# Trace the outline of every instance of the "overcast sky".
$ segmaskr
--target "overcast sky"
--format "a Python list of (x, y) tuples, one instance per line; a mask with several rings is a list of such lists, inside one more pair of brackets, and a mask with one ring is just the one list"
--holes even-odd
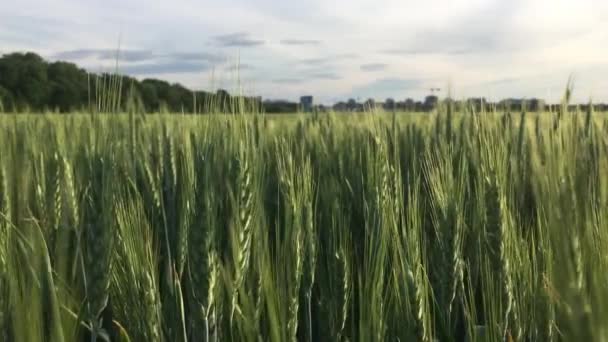
[(20, 0), (3, 2), (0, 8), (0, 54), (15, 51), (34, 51), (51, 60), (69, 60), (93, 71), (110, 70), (116, 59), (116, 49), (120, 46), (120, 67), (123, 72), (142, 78), (153, 77), (181, 83), (191, 88), (210, 89), (220, 86), (233, 90), (236, 84), (236, 64), (244, 92), (270, 98), (295, 99), (304, 94), (314, 95), (317, 102), (330, 102), (350, 98), (423, 98), (432, 86), (447, 89), (450, 83), (454, 97), (483, 96), (493, 99), (509, 97), (540, 97), (554, 101), (561, 95), (569, 75), (574, 75), (576, 101), (608, 101), (608, 0), (428, 0), (424, 1), (402, 0), (142, 0)]

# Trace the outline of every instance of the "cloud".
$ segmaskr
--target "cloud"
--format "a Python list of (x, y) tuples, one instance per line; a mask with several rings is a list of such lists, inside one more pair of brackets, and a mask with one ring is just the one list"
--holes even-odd
[[(23, 14), (16, 12), (11, 12), (9, 8), (15, 4), (9, 3), (5, 3), (0, 10), (0, 42), (3, 48), (14, 46), (24, 47), (23, 50), (46, 49), (56, 44), (56, 43), (73, 35), (71, 29), (76, 23), (74, 18), (59, 18), (52, 16), (47, 16), (27, 10), (31, 13)], [(24, 7), (23, 3), (14, 5)], [(9, 11), (5, 10), (8, 5)]]
[(213, 66), (212, 64), (203, 62), (167, 61), (169, 62), (148, 63), (131, 65), (119, 68), (123, 72), (132, 75), (149, 75), (172, 74), (178, 74), (202, 72), (210, 70)]
[(321, 57), (319, 58), (313, 58), (303, 59), (299, 61), (301, 64), (310, 65), (318, 65), (327, 63), (331, 61), (333, 59), (329, 57)]
[(495, 52), (510, 48), (500, 32), (495, 30), (481, 31), (465, 27), (451, 31), (443, 31), (429, 30), (419, 33), (408, 41), (401, 44), (394, 44), (405, 46), (403, 47), (395, 46), (381, 50), (381, 53), (393, 55), (426, 55), (430, 54), (449, 55), (463, 55), (477, 53), (482, 53)]
[(327, 56), (303, 59), (299, 60), (299, 64), (310, 65), (310, 66), (327, 64), (331, 62), (339, 61), (344, 60), (350, 60), (355, 59), (359, 57), (359, 55), (352, 53), (345, 53), (343, 54), (339, 54)]
[[(120, 66), (127, 71), (146, 74), (165, 73), (162, 78), (191, 87), (202, 88), (209, 82), (199, 74), (201, 70), (231, 68), (231, 59), (236, 57), (256, 70), (248, 73), (261, 96), (298, 97), (302, 84), (315, 90), (317, 97), (333, 98), (347, 96), (353, 91), (363, 96), (423, 97), (433, 85), (431, 80), (452, 80), (456, 94), (508, 97), (520, 93), (546, 97), (546, 88), (587, 67), (593, 67), (593, 71), (584, 73), (575, 93), (583, 97), (592, 91), (606, 101), (606, 81), (596, 65), (603, 65), (608, 48), (604, 41), (608, 34), (608, 7), (600, 0), (560, 1), (547, 6), (548, 0), (519, 0), (513, 1), (457, 0), (441, 5), (436, 1), (384, 0), (381, 7), (371, 0), (345, 0), (325, 1), (227, 0), (210, 3), (188, 0), (165, 1), (147, 0), (112, 1), (112, 7), (99, 0), (84, 3), (76, 0), (21, 0), (0, 5), (0, 50), (5, 51), (35, 51), (50, 59), (68, 59), (85, 67), (107, 66), (115, 61), (119, 34), (123, 38)], [(530, 78), (537, 74), (558, 75), (553, 78)], [(510, 77), (521, 78), (516, 81), (504, 80)], [(388, 67), (370, 65), (388, 63)], [(418, 87), (415, 79), (424, 80)]]
[[(159, 54), (149, 50), (118, 50), (119, 61), (127, 62), (121, 66), (121, 70), (127, 73), (136, 75), (157, 74), (181, 74), (191, 72), (198, 72), (207, 70), (218, 64), (225, 62), (226, 58), (219, 54), (196, 52), (180, 52)], [(101, 61), (115, 61), (117, 56), (117, 51), (112, 49), (78, 49), (58, 52), (51, 57), (56, 60), (80, 61), (88, 59), (95, 59)]]
[(524, 79), (521, 78), (511, 77), (505, 77), (507, 78), (502, 78), (494, 80), (487, 82), (483, 82), (483, 84), (490, 85), (499, 85), (510, 84), (518, 82), (520, 82)]
[(284, 39), (286, 40), (282, 40), (279, 42), (283, 45), (320, 45), (322, 42), (319, 40), (312, 40), (292, 39)]
[(252, 39), (248, 33), (242, 32), (237, 33), (215, 36), (214, 40), (222, 46), (227, 47), (253, 47), (263, 45), (265, 44), (265, 41), (261, 40)]
[(386, 78), (384, 78), (353, 88), (349, 97), (395, 97), (400, 98), (408, 95), (406, 93), (415, 90), (423, 86), (425, 80), (416, 79)]
[(414, 48), (404, 49), (394, 48), (382, 50), (380, 52), (385, 54), (396, 55), (414, 55), (431, 54), (454, 55), (460, 55), (472, 53), (476, 50), (472, 48), (454, 48), (437, 46), (435, 47), (422, 47), (422, 46), (418, 48)]
[[(430, 26), (418, 29), (414, 35), (406, 36), (391, 43), (392, 46), (385, 47), (379, 51), (385, 54), (406, 56), (419, 55), (460, 56), (464, 58), (473, 58), (481, 56), (510, 54), (520, 52), (530, 52), (540, 49), (553, 47), (573, 39), (577, 39), (593, 31), (591, 24), (581, 25), (552, 25), (550, 18), (552, 10), (550, 9), (545, 13), (536, 13), (535, 8), (527, 8), (526, 2), (517, 2), (511, 3), (507, 2), (484, 6), (480, 9), (470, 11), (469, 13), (446, 20), (442, 25)], [(538, 25), (528, 16), (532, 13), (547, 22), (540, 20), (544, 24)], [(521, 13), (526, 13), (525, 19), (520, 18)], [(567, 19), (565, 23), (571, 22)]]
[(388, 66), (388, 64), (382, 63), (370, 63), (368, 64), (364, 64), (360, 66), (361, 71), (372, 72), (385, 70)]
[(339, 80), (343, 78), (334, 73), (330, 72), (315, 72), (317, 73), (312, 73), (308, 75), (309, 80), (310, 79), (323, 80)]
[(251, 70), (255, 69), (254, 66), (253, 66), (249, 64), (242, 64), (234, 65), (236, 64), (231, 64), (224, 67), (224, 70), (232, 72), (239, 71)]
[(199, 52), (178, 52), (174, 53), (170, 53), (162, 55), (164, 57), (176, 60), (189, 61), (205, 61), (213, 63), (219, 63), (223, 62), (227, 59), (224, 55), (211, 53)]
[(149, 60), (154, 58), (154, 54), (148, 50), (121, 50), (117, 51), (117, 49), (80, 49), (76, 50), (62, 51), (53, 55), (53, 59), (66, 60), (81, 60), (90, 58), (94, 58), (100, 60), (116, 60), (118, 55), (119, 60), (130, 62), (139, 62)]
[(304, 81), (303, 79), (295, 78), (283, 78), (279, 79), (276, 79), (272, 81), (273, 83), (282, 84), (296, 84), (303, 83)]
[(359, 55), (354, 53), (346, 53), (342, 54), (339, 54), (334, 56), (334, 59), (339, 60), (344, 60), (355, 59), (359, 57)]

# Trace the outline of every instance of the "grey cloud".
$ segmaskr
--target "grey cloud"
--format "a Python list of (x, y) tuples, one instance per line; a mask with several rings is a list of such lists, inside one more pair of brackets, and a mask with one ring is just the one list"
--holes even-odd
[(37, 49), (51, 46), (58, 41), (62, 42), (73, 33), (70, 28), (78, 23), (71, 18), (42, 17), (35, 15), (21, 15), (14, 13), (6, 12), (3, 5), (0, 14), (0, 41), (4, 46), (14, 44), (21, 46), (27, 45)]
[(355, 87), (352, 91), (352, 96), (390, 96), (405, 95), (404, 92), (413, 90), (419, 88), (423, 85), (424, 81), (419, 79), (384, 78), (361, 86)]
[(364, 64), (360, 66), (360, 69), (363, 71), (369, 72), (380, 71), (385, 70), (388, 66), (388, 64), (382, 63), (370, 63), (368, 64)]
[(226, 57), (222, 55), (218, 54), (199, 52), (178, 52), (176, 53), (172, 53), (164, 55), (165, 57), (170, 58), (175, 60), (192, 61), (205, 61), (213, 63), (220, 63), (225, 61)]
[(138, 64), (122, 67), (120, 71), (133, 75), (142, 75), (165, 74), (173, 74), (186, 73), (201, 72), (209, 70), (214, 66), (211, 63), (201, 62), (169, 61), (166, 62)]
[(217, 54), (197, 52), (182, 52), (159, 54), (149, 50), (121, 50), (117, 51), (116, 49), (80, 49), (59, 52), (52, 56), (57, 59), (65, 59), (76, 60), (90, 58), (95, 58), (101, 60), (115, 60), (118, 52), (120, 60), (131, 62), (141, 62), (150, 60), (163, 58), (168, 59), (187, 61), (201, 60), (211, 62), (221, 62), (225, 59), (224, 56)]
[(351, 59), (355, 59), (359, 57), (360, 56), (354, 53), (344, 53), (346, 54), (341, 54), (334, 56), (334, 59), (340, 60)]
[(325, 58), (314, 58), (304, 59), (300, 60), (300, 63), (308, 65), (315, 65), (324, 64), (332, 60), (332, 59), (328, 57), (323, 57)]
[(328, 72), (316, 72), (318, 73), (313, 73), (307, 76), (311, 79), (331, 80), (339, 80), (343, 78), (334, 73)]
[(239, 64), (237, 65), (227, 65), (225, 68), (224, 66), (224, 70), (231, 71), (238, 71), (251, 70), (255, 68), (252, 65), (248, 64)]
[(419, 55), (432, 54), (455, 55), (460, 55), (483, 52), (493, 52), (500, 49), (503, 44), (503, 39), (500, 33), (494, 31), (484, 32), (469, 31), (467, 28), (461, 28), (460, 31), (445, 32), (437, 31), (428, 31), (417, 34), (415, 38), (405, 44), (408, 47), (391, 47), (380, 52), (393, 55)]
[(265, 44), (265, 41), (262, 40), (252, 39), (248, 33), (240, 32), (231, 34), (215, 36), (214, 38), (216, 42), (225, 47), (250, 47), (259, 46)]
[(318, 40), (312, 40), (292, 39), (284, 39), (286, 40), (282, 40), (279, 42), (283, 45), (320, 45), (322, 41)]
[(408, 55), (431, 54), (461, 55), (471, 53), (477, 49), (471, 48), (455, 48), (436, 46), (438, 47), (425, 47), (421, 46), (417, 48), (401, 49), (397, 48), (382, 50), (381, 53), (393, 55)]
[(284, 84), (296, 84), (303, 83), (304, 81), (303, 79), (293, 78), (283, 78), (279, 79), (276, 79), (272, 81), (273, 83)]
[(315, 67), (316, 66), (323, 66), (328, 64), (332, 62), (343, 60), (354, 59), (359, 57), (358, 55), (350, 53), (341, 54), (330, 56), (321, 57), (304, 59), (299, 60), (298, 63), (307, 66)]
[(153, 52), (146, 50), (121, 50), (117, 52), (109, 50), (102, 54), (100, 59), (115, 59), (117, 55), (120, 60), (131, 62), (136, 62), (148, 60), (153, 57)]
[[(133, 75), (173, 74), (192, 73), (208, 71), (214, 67), (220, 65), (226, 61), (226, 57), (220, 54), (207, 52), (194, 52), (190, 51), (182, 52), (159, 53), (149, 50), (120, 50), (118, 53), (120, 61), (127, 62), (119, 68), (123, 72)], [(54, 59), (75, 61), (91, 58), (104, 61), (116, 59), (117, 53), (116, 49), (80, 49), (76, 50), (62, 51), (53, 55)], [(241, 65), (241, 70), (250, 67)]]
[(388, 47), (381, 52), (388, 54), (397, 55), (439, 54), (444, 55), (461, 55), (465, 54), (494, 52), (505, 48), (505, 44), (508, 39), (507, 33), (513, 30), (511, 17), (522, 4), (509, 2), (500, 2), (483, 5), (480, 9), (470, 12), (464, 16), (454, 18), (447, 26), (434, 29), (426, 29), (418, 32), (393, 46)]
[(56, 59), (75, 60), (80, 60), (90, 58), (95, 58), (101, 60), (116, 60), (118, 55), (120, 61), (121, 60), (129, 62), (139, 62), (149, 60), (154, 58), (154, 54), (148, 50), (128, 50), (106, 49), (80, 49), (76, 50), (61, 51), (52, 56)]

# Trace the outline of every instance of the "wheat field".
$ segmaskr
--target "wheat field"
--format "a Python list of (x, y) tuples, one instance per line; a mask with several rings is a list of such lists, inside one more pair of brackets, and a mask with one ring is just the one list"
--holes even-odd
[(427, 115), (368, 115), (351, 120), (339, 115), (300, 115), (280, 121), (261, 114), (215, 115), (0, 115), (0, 340), (5, 341), (442, 341), (608, 341), (608, 118), (597, 113), (455, 113), (447, 106)]

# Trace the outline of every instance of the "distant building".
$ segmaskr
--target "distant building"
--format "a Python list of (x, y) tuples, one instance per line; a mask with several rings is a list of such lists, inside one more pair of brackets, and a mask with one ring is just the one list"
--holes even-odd
[(300, 99), (300, 103), (301, 109), (303, 112), (312, 112), (313, 110), (313, 96), (302, 96)]

